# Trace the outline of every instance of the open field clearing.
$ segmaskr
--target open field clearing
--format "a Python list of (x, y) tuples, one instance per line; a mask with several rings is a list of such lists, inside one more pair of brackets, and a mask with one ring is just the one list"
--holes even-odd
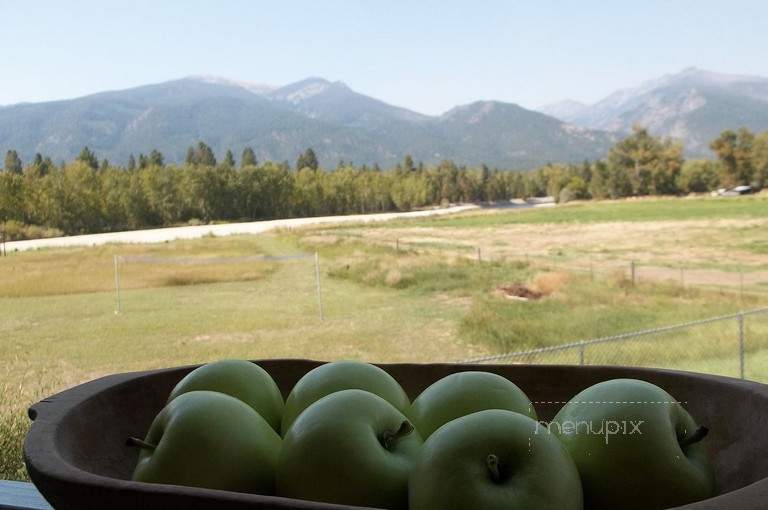
[[(19, 446), (27, 427), (26, 406), (58, 390), (109, 373), (204, 362), (225, 357), (252, 358), (297, 357), (327, 359), (354, 358), (375, 361), (453, 361), (537, 348), (736, 312), (768, 305), (765, 282), (768, 215), (765, 197), (722, 200), (649, 200), (575, 205), (542, 210), (468, 213), (448, 218), (370, 225), (326, 226), (248, 236), (210, 237), (156, 244), (120, 245), (29, 251), (0, 258), (0, 388), (0, 478), (24, 478)], [(584, 363), (618, 363), (688, 369), (737, 376), (739, 367), (736, 324), (724, 322), (669, 334), (592, 347), (585, 351)], [(768, 315), (750, 317), (746, 324), (746, 376), (768, 381)], [(577, 351), (560, 352), (511, 361), (546, 363), (579, 363)], [(114, 255), (126, 257), (120, 267), (122, 313), (115, 315)], [(323, 320), (319, 316), (314, 257), (316, 250), (320, 256)], [(696, 273), (721, 275), (713, 281), (696, 282)], [(280, 260), (256, 258), (308, 254), (308, 258)], [(637, 262), (634, 285), (627, 270), (630, 259)], [(685, 281), (678, 280), (680, 264), (685, 264)], [(575, 220), (567, 223), (561, 219), (572, 210)], [(688, 205), (697, 213), (685, 214)]]
[(482, 258), (489, 260), (525, 260), (539, 265), (606, 274), (623, 271), (629, 276), (630, 264), (634, 260), (636, 278), (657, 281), (673, 280), (695, 285), (747, 286), (759, 291), (768, 281), (768, 196), (731, 198), (652, 199), (570, 204), (552, 209), (506, 210), (488, 210), (429, 220), (390, 222), (378, 229), (362, 226), (333, 228), (320, 233), (334, 238), (350, 238), (365, 242), (414, 249), (429, 249), (475, 257), (480, 248)]

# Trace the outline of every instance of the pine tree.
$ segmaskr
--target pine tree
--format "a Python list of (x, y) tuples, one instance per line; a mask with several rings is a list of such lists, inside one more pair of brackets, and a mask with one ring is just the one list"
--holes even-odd
[(412, 156), (410, 154), (406, 154), (404, 158), (403, 169), (407, 172), (414, 172), (416, 169)]
[(130, 153), (127, 164), (127, 169), (130, 171), (134, 171), (136, 168), (136, 161), (132, 153), (131, 155)]
[(185, 161), (186, 164), (191, 166), (196, 164), (197, 163), (196, 159), (196, 155), (195, 148), (191, 146), (187, 149), (187, 151)]
[(90, 167), (95, 170), (98, 169), (99, 164), (96, 156), (86, 145), (77, 157), (77, 161), (84, 163)]
[(19, 158), (19, 154), (14, 150), (10, 150), (5, 153), (5, 163), (3, 166), (6, 172), (10, 172), (16, 174), (20, 174), (22, 170), (21, 158)]
[(241, 161), (241, 168), (248, 166), (256, 166), (257, 162), (255, 154), (253, 150), (250, 146), (246, 146), (242, 152)]
[(304, 168), (309, 168), (313, 170), (318, 170), (319, 164), (316, 155), (312, 148), (308, 148), (305, 152), (298, 157), (296, 165), (296, 170), (300, 170)]
[(105, 171), (109, 168), (109, 163), (108, 159), (104, 158), (101, 162), (98, 170)]
[(224, 161), (224, 165), (225, 165), (231, 168), (234, 168), (236, 164), (233, 154), (231, 150), (227, 150)]
[(146, 169), (149, 163), (148, 158), (142, 153), (140, 153), (139, 155), (138, 164), (138, 168), (140, 169)]
[(162, 153), (155, 149), (153, 149), (150, 153), (148, 160), (150, 166), (163, 167), (165, 163), (164, 162), (164, 157)]
[(211, 148), (201, 141), (198, 144), (197, 150), (195, 154), (196, 163), (205, 166), (216, 166), (217, 162), (214, 154)]
[(44, 158), (39, 170), (40, 174), (44, 176), (45, 175), (49, 174), (54, 168), (54, 164), (51, 158), (46, 156)]

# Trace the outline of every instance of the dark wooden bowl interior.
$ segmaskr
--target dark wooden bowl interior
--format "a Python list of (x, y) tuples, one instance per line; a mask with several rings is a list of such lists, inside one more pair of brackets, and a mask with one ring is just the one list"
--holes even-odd
[[(144, 435), (154, 417), (164, 405), (173, 386), (195, 366), (110, 376), (81, 385), (39, 402), (30, 409), (30, 416), (35, 420), (25, 443), (25, 460), (32, 479), (47, 499), (57, 508), (204, 508), (213, 505), (219, 508), (339, 509), (349, 507), (184, 487), (144, 484), (129, 481), (136, 461), (137, 451), (124, 445), (127, 437)], [(603, 380), (625, 377), (642, 379), (661, 386), (686, 406), (695, 418), (710, 429), (709, 443), (715, 466), (720, 496), (684, 508), (766, 508), (768, 499), (768, 387), (756, 383), (699, 374), (639, 368), (507, 365), (391, 364), (381, 366), (397, 379), (412, 399), (433, 382), (451, 373), (467, 370), (485, 370), (503, 375), (521, 387), (536, 404), (541, 419), (550, 419), (562, 406), (558, 402), (566, 401), (583, 389)], [(257, 362), (269, 372), (286, 396), (300, 377), (321, 362), (303, 360), (266, 360)]]

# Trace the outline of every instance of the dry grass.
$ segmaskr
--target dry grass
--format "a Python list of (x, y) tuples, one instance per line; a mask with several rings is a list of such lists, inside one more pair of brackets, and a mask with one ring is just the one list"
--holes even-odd
[(536, 276), (531, 286), (532, 289), (544, 295), (550, 295), (558, 291), (567, 285), (572, 279), (574, 275), (562, 272), (546, 272)]
[[(225, 241), (214, 238), (204, 238), (199, 240), (147, 245), (112, 245), (14, 253), (0, 260), (0, 297), (14, 298), (115, 291), (114, 256), (126, 257), (120, 264), (120, 284), (123, 289), (133, 289), (261, 279), (276, 267), (274, 263), (244, 259), (241, 263), (229, 259), (263, 254), (258, 245), (243, 238), (229, 238)], [(161, 263), (162, 259), (182, 259), (182, 262)], [(217, 257), (226, 259), (220, 263), (210, 262)], [(153, 263), (143, 262), (144, 257), (152, 257)]]
[[(630, 261), (635, 261), (638, 277), (658, 281), (680, 278), (680, 266), (685, 268), (684, 280), (689, 284), (738, 286), (742, 280), (744, 285), (755, 287), (768, 280), (768, 265), (764, 254), (754, 248), (765, 242), (768, 218), (743, 220), (690, 220), (683, 223), (674, 221), (584, 223), (522, 224), (518, 223), (498, 224), (484, 228), (412, 226), (389, 228), (354, 227), (348, 230), (355, 240), (383, 246), (393, 246), (396, 238), (404, 250), (429, 251), (447, 256), (474, 259), (479, 246), (484, 260), (526, 260), (543, 265), (557, 265), (570, 270), (592, 271), (607, 274), (617, 270), (629, 271)], [(343, 238), (337, 228), (337, 239)], [(744, 273), (739, 280), (739, 269)]]

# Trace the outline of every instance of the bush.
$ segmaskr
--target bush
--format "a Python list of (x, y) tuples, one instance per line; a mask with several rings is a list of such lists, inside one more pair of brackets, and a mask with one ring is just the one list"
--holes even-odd
[(678, 188), (685, 192), (705, 192), (713, 190), (717, 188), (719, 184), (719, 180), (716, 163), (706, 160), (692, 160), (684, 163), (682, 170), (677, 179)]
[(36, 225), (28, 225), (15, 220), (8, 220), (0, 225), (0, 232), (3, 232), (6, 241), (13, 241), (35, 239), (50, 238), (63, 236), (64, 234), (61, 230), (54, 228), (43, 227)]
[(567, 188), (563, 188), (560, 192), (558, 198), (558, 203), (564, 204), (574, 200), (575, 196), (574, 192)]

